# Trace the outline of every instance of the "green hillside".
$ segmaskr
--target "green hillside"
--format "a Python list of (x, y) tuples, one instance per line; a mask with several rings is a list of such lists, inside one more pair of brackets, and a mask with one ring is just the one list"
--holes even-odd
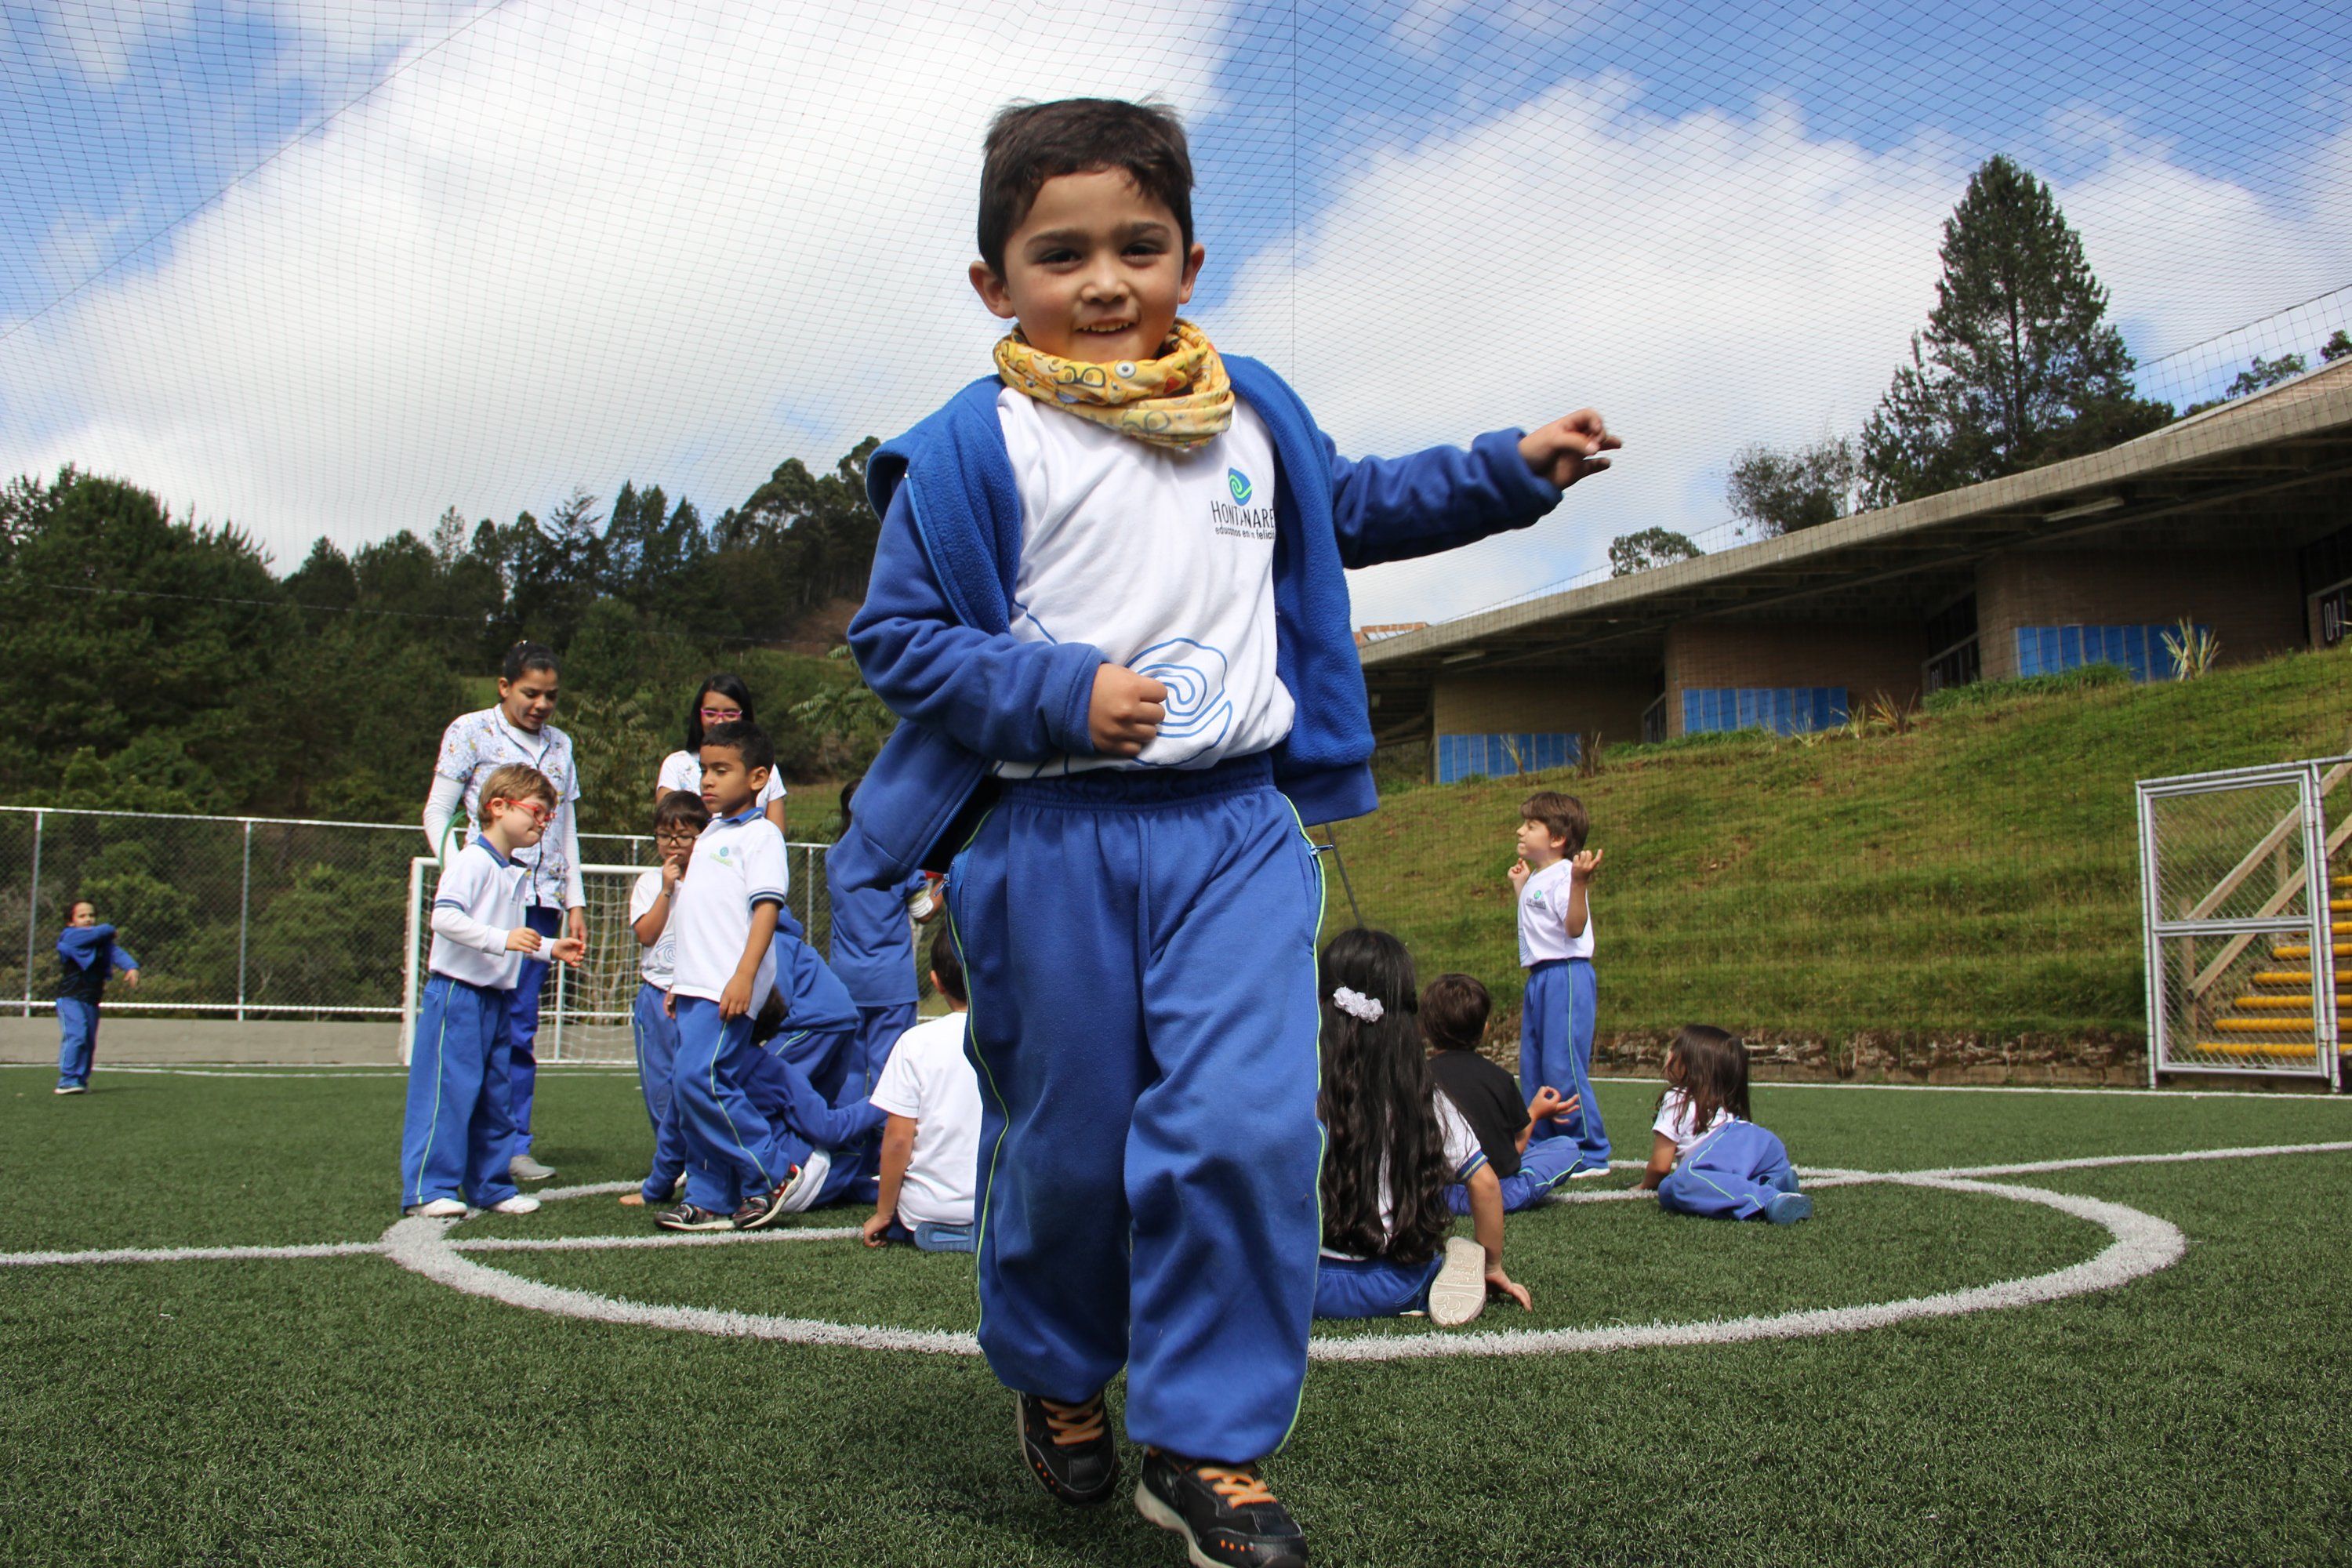
[[(2335, 753), (2346, 749), (2352, 658), (2326, 651), (2218, 670), (2191, 682), (2132, 687), (2108, 669), (1947, 692), (1908, 731), (1772, 738), (1754, 732), (1602, 751), (1601, 770), (1388, 791), (1380, 813), (1337, 828), (1363, 919), (1404, 936), (1426, 975), (1454, 967), (1476, 973), (1496, 990), (1501, 1026), (1512, 1029), (1519, 985), (1507, 869), (1519, 803), (1533, 787), (1559, 787), (1584, 800), (1606, 861), (1593, 886), (1601, 1037), (1633, 1060), (1682, 1023), (1703, 1019), (1732, 1028), (1851, 1072), (1935, 1052), (1994, 1068), (2033, 1059), (2135, 1056), (2145, 1038), (2133, 780)], [(1332, 915), (1349, 919), (1345, 891), (1331, 877)]]

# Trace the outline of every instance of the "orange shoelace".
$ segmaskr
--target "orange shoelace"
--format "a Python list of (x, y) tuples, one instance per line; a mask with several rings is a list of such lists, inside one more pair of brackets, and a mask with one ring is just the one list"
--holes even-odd
[(1201, 1479), (1208, 1483), (1230, 1507), (1239, 1508), (1255, 1504), (1275, 1503), (1276, 1500), (1259, 1477), (1252, 1470), (1203, 1467), (1195, 1471)]
[(1104, 1435), (1105, 1407), (1100, 1396), (1082, 1404), (1069, 1405), (1041, 1397), (1040, 1402), (1045, 1413), (1048, 1426), (1057, 1446), (1076, 1446), (1099, 1440)]

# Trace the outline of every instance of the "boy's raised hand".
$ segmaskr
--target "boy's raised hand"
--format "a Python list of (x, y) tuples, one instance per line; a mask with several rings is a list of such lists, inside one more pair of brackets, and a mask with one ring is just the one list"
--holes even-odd
[(1126, 668), (1107, 663), (1097, 669), (1088, 710), (1088, 736), (1097, 754), (1129, 757), (1137, 756), (1155, 738), (1164, 716), (1168, 689), (1162, 683)]
[(1586, 408), (1559, 418), (1523, 435), (1518, 445), (1521, 455), (1533, 472), (1563, 489), (1590, 474), (1604, 471), (1612, 465), (1604, 454), (1622, 447), (1622, 440), (1608, 432), (1599, 412)]
[(1588, 849), (1578, 852), (1571, 863), (1573, 876), (1579, 879), (1588, 879), (1597, 871), (1604, 858), (1606, 851), (1596, 849)]
[(1523, 858), (1515, 861), (1507, 874), (1515, 890), (1522, 889), (1530, 873), (1526, 861)]

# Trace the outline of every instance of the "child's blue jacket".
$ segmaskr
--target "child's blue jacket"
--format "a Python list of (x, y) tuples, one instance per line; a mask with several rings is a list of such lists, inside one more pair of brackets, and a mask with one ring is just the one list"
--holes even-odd
[[(867, 470), (869, 499), (883, 520), (866, 601), (849, 628), (849, 644), (870, 687), (902, 720), (859, 784), (855, 822), (829, 855), (853, 886), (895, 885), (918, 867), (941, 870), (960, 845), (952, 833), (998, 761), (1032, 762), (1093, 752), (1087, 721), (1095, 672), (1106, 657), (1088, 644), (1024, 642), (1009, 630), (1023, 536), (1022, 503), (995, 405), (1002, 384), (992, 376), (971, 383), (940, 410), (875, 453)], [(1345, 570), (1433, 553), (1539, 521), (1562, 492), (1526, 466), (1515, 430), (1482, 435), (1468, 450), (1442, 447), (1397, 459), (1343, 459), (1291, 388), (1258, 361), (1232, 355), (1223, 360), (1235, 389), (1269, 427), (1279, 469), (1274, 577), (1278, 674), (1297, 704), (1292, 731), (1271, 753), (1276, 783), (1308, 825), (1363, 815), (1378, 805), (1369, 765), (1373, 745), (1365, 688), (1350, 621)]]
[(139, 966), (134, 955), (114, 941), (116, 928), (109, 923), (86, 927), (65, 927), (55, 946), (64, 966), (58, 996), (95, 1004), (101, 999), (105, 984), (112, 971), (131, 971)]

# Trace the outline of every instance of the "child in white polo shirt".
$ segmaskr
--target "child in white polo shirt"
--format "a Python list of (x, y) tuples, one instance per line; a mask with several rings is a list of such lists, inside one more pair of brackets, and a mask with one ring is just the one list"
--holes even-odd
[[(677, 1033), (668, 1005), (677, 941), (669, 918), (696, 841), (711, 819), (698, 795), (677, 788), (667, 793), (657, 804), (654, 820), (655, 842), (663, 864), (642, 873), (633, 887), (628, 910), (632, 931), (644, 951), (640, 962), (641, 984), (632, 1011), (633, 1041), (642, 1095), (657, 1144), (669, 1114)], [(618, 1200), (625, 1205), (637, 1206), (646, 1199), (633, 1192)], [(666, 1185), (658, 1195), (666, 1201), (670, 1194)]]
[(671, 997), (678, 1037), (672, 1079), (673, 1100), (688, 1159), (687, 1203), (670, 1215), (672, 1228), (700, 1228), (716, 1215), (729, 1215), (737, 1229), (763, 1228), (786, 1212), (800, 1167), (788, 1158), (771, 1122), (748, 1092), (761, 1049), (751, 1038), (756, 1014), (774, 985), (777, 965), (771, 947), (788, 889), (788, 862), (783, 836), (761, 812), (758, 798), (773, 766), (773, 743), (756, 726), (732, 722), (709, 729), (701, 750), (701, 795), (713, 818), (698, 839), (669, 922), (677, 935)]
[(930, 971), (934, 990), (950, 1002), (951, 1012), (908, 1029), (894, 1044), (871, 1098), (874, 1105), (887, 1112), (876, 1211), (862, 1226), (865, 1244), (872, 1248), (891, 1241), (909, 1241), (925, 1251), (972, 1251), (982, 1107), (977, 1076), (965, 1051), (965, 1026), (968, 1005), (963, 972), (950, 939), (943, 934), (932, 943)]
[(407, 1215), (452, 1219), (467, 1212), (461, 1191), (477, 1205), (504, 1214), (527, 1214), (539, 1207), (538, 1200), (520, 1195), (507, 1175), (511, 1140), (509, 1002), (522, 956), (541, 952), (575, 965), (584, 955), (581, 940), (545, 938), (525, 921), (525, 868), (514, 855), (537, 844), (558, 804), (555, 788), (542, 773), (523, 764), (507, 764), (490, 773), (482, 788), (483, 831), (453, 858), (436, 889), (430, 966), (413, 1042), (402, 1152), (403, 1200)]
[(1590, 885), (1602, 860), (1602, 852), (1585, 848), (1590, 819), (1580, 800), (1557, 791), (1539, 791), (1524, 801), (1516, 840), (1520, 857), (1507, 873), (1517, 896), (1519, 955), (1528, 974), (1522, 1005), (1521, 1089), (1554, 1085), (1576, 1108), (1537, 1122), (1530, 1142), (1563, 1136), (1575, 1139), (1580, 1155), (1570, 1179), (1606, 1176), (1612, 1150), (1589, 1077), (1597, 1009)]

